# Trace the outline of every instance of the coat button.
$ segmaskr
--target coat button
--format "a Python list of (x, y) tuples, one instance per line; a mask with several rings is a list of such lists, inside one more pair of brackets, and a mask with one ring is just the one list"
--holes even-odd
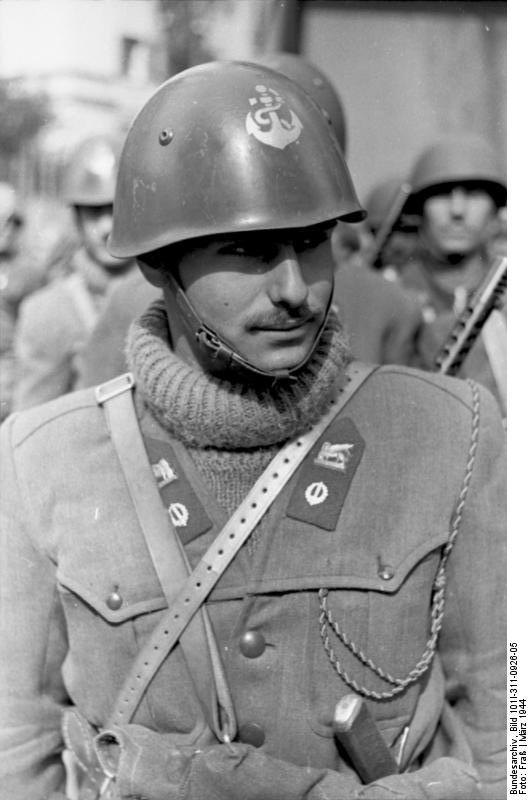
[(265, 740), (265, 734), (261, 726), (256, 723), (244, 723), (240, 728), (238, 738), (243, 743), (249, 744), (257, 748), (262, 746)]
[(114, 611), (118, 610), (123, 604), (123, 599), (119, 593), (118, 588), (119, 587), (115, 587), (114, 591), (107, 597), (106, 602), (107, 607), (111, 610)]
[(248, 658), (257, 658), (264, 652), (266, 645), (265, 639), (261, 632), (254, 630), (247, 630), (240, 636), (239, 645), (242, 654)]
[(379, 577), (386, 581), (391, 580), (394, 576), (394, 570), (388, 565), (381, 565), (378, 571)]

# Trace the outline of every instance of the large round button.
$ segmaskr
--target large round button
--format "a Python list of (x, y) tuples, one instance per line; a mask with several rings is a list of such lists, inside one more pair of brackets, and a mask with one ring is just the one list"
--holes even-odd
[(262, 633), (256, 630), (247, 630), (240, 636), (239, 645), (242, 654), (248, 658), (257, 658), (264, 652), (266, 645), (265, 639)]
[(119, 609), (123, 603), (123, 599), (118, 590), (118, 587), (115, 587), (114, 591), (108, 596), (106, 600), (106, 604), (109, 609), (114, 611)]
[(395, 572), (390, 565), (380, 565), (378, 572), (379, 577), (386, 581), (391, 580), (394, 576)]
[(249, 744), (257, 748), (258, 747), (262, 746), (265, 740), (265, 734), (263, 729), (258, 723), (244, 723), (240, 728), (238, 738), (243, 743)]

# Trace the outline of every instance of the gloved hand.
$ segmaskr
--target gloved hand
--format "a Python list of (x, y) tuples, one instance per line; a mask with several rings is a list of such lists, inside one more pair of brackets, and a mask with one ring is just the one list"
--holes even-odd
[(438, 759), (426, 766), (414, 772), (388, 776), (361, 788), (354, 797), (364, 800), (395, 800), (402, 798), (408, 800), (478, 800), (481, 796), (479, 778), (476, 772), (468, 765), (456, 759), (447, 757)]
[(237, 743), (212, 745), (202, 749), (177, 746), (172, 734), (160, 734), (134, 724), (113, 728), (98, 735), (95, 740), (96, 753), (105, 774), (113, 778), (113, 788), (122, 800), (199, 800), (319, 800), (341, 800), (345, 798), (370, 800), (479, 800), (479, 780), (471, 768), (455, 759), (443, 758), (416, 772), (390, 776), (363, 787), (354, 775), (345, 775), (331, 770), (302, 767), (271, 757), (248, 745)]

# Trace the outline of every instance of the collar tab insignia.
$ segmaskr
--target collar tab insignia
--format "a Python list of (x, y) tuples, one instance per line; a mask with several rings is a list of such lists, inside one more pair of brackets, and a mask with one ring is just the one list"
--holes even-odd
[(157, 439), (144, 434), (144, 443), (158, 488), (161, 500), (167, 512), (170, 521), (181, 542), (185, 545), (212, 528), (212, 523), (183, 469), (172, 446), (169, 442)]
[(365, 441), (351, 418), (339, 415), (330, 425), (305, 459), (299, 471), (299, 476), (288, 505), (287, 516), (328, 531), (336, 530), (339, 518), (348, 495), (356, 472), (360, 465), (365, 449)]
[(318, 505), (325, 502), (329, 494), (326, 484), (322, 481), (318, 481), (310, 484), (305, 491), (305, 499), (310, 506)]
[(336, 470), (341, 472), (345, 472), (346, 468), (352, 457), (352, 452), (354, 447), (354, 443), (332, 443), (327, 441), (323, 443), (317, 456), (314, 461), (314, 464), (330, 469)]
[(161, 458), (160, 460), (152, 465), (153, 472), (157, 482), (158, 488), (161, 489), (173, 481), (177, 480), (178, 476), (165, 458)]

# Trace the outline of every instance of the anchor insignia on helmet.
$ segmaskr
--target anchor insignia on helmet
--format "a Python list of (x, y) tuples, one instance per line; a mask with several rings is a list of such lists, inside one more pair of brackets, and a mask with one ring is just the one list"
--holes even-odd
[(254, 108), (246, 116), (246, 131), (265, 144), (282, 149), (299, 138), (303, 125), (295, 113), (285, 108), (284, 100), (278, 92), (263, 85), (257, 85), (255, 89), (259, 97), (250, 97), (249, 102)]

